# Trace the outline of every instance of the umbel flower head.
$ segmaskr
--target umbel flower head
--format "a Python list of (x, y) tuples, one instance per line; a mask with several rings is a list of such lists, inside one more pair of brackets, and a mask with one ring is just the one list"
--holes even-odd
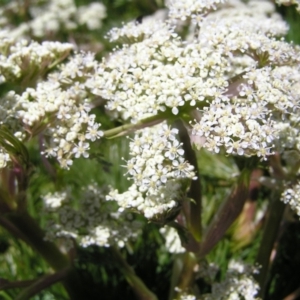
[[(89, 53), (77, 53), (65, 64), (61, 64), (56, 72), (50, 73), (47, 80), (40, 81), (39, 78), (68, 56), (73, 47), (72, 45), (55, 42), (46, 42), (39, 44), (35, 42), (29, 43), (25, 41), (16, 42), (12, 40), (2, 39), (3, 45), (7, 45), (0, 57), (0, 69), (2, 76), (2, 81), (11, 84), (20, 84), (25, 90), (19, 94), (14, 91), (7, 93), (2, 99), (0, 121), (18, 138), (25, 141), (38, 134), (43, 133), (44, 145), (44, 154), (48, 157), (56, 157), (62, 167), (67, 169), (72, 164), (73, 158), (88, 157), (89, 153), (90, 143), (96, 141), (104, 134), (100, 129), (101, 124), (96, 122), (95, 115), (90, 113), (91, 107), (88, 91), (85, 83), (89, 74), (93, 73), (97, 65), (93, 55)], [(1, 167), (6, 166), (10, 156), (1, 148)]]
[[(106, 8), (102, 3), (96, 2), (92, 2), (85, 6), (76, 7), (76, 1), (72, 0), (58, 0), (36, 1), (31, 1), (30, 5), (26, 8), (27, 17), (24, 19), (24, 11), (20, 7), (21, 5), (26, 4), (24, 1), (12, 0), (1, 6), (0, 11), (0, 16), (1, 28), (9, 29), (11, 35), (18, 38), (25, 38), (32, 37), (45, 40), (49, 39), (53, 40), (54, 36), (58, 38), (60, 34), (67, 34), (74, 31), (83, 26), (85, 26), (90, 30), (98, 29), (102, 27), (102, 21), (106, 16)], [(17, 25), (16, 24), (15, 19), (24, 20)]]
[(107, 199), (117, 201), (121, 211), (126, 208), (130, 208), (143, 214), (148, 218), (153, 219), (157, 216), (162, 216), (169, 211), (176, 208), (184, 196), (186, 187), (185, 181), (189, 179), (195, 179), (194, 169), (183, 157), (184, 152), (176, 137), (178, 130), (170, 127), (163, 123), (153, 127), (144, 129), (136, 133), (133, 139), (130, 143), (130, 153), (132, 157), (127, 163), (128, 177), (133, 180), (132, 186), (124, 193), (120, 194), (116, 191), (111, 191)]
[[(287, 31), (288, 27), (280, 18), (272, 4), (267, 1), (250, 1), (246, 5), (241, 1), (188, 1), (174, 1), (169, 2), (169, 18), (165, 21), (147, 20), (145, 24), (131, 23), (120, 29), (114, 29), (108, 34), (111, 40), (121, 39), (126, 41), (122, 48), (116, 48), (109, 58), (103, 60), (96, 74), (87, 83), (92, 92), (107, 100), (106, 108), (114, 117), (135, 123), (144, 118), (161, 114), (172, 116), (191, 115), (195, 109), (199, 110), (199, 118), (190, 122), (192, 135), (201, 137), (201, 146), (213, 152), (218, 152), (223, 149), (229, 154), (233, 154), (250, 156), (255, 155), (264, 158), (273, 153), (280, 134), (279, 124), (285, 119), (291, 119), (298, 112), (299, 95), (297, 91), (298, 77), (294, 74), (299, 74), (299, 48), (286, 42), (281, 38)], [(176, 33), (173, 21), (178, 19), (181, 14), (185, 18), (199, 15), (203, 18), (190, 26), (192, 34), (185, 40)]]
[[(117, 47), (108, 58), (103, 59), (94, 75), (88, 80), (87, 85), (92, 93), (106, 99), (106, 110), (114, 117), (134, 124), (145, 118), (157, 116), (158, 119), (182, 117), (189, 122), (191, 136), (193, 141), (200, 140), (196, 145), (216, 153), (222, 152), (228, 155), (255, 156), (265, 159), (276, 151), (284, 152), (286, 148), (292, 148), (299, 152), (299, 120), (300, 48), (282, 39), (289, 27), (276, 12), (273, 4), (269, 1), (249, 1), (245, 3), (239, 0), (221, 1), (186, 1), (174, 0), (168, 2), (169, 13), (166, 21), (148, 18), (145, 23), (132, 22), (119, 29), (114, 29), (108, 34), (111, 41), (124, 41), (123, 47)], [(124, 207), (134, 207), (151, 218), (156, 214), (176, 206), (176, 193), (172, 194), (173, 186), (169, 188), (169, 170), (164, 164), (151, 167), (152, 155), (146, 136), (142, 141), (134, 138), (136, 153), (135, 157), (128, 161), (128, 173), (135, 182), (128, 191), (120, 195), (115, 191), (109, 195)], [(187, 36), (177, 34), (178, 19), (190, 28)], [(167, 151), (163, 156), (171, 161), (179, 153)], [(161, 190), (153, 201), (152, 190), (164, 189), (167, 185), (169, 195), (165, 197), (166, 190)], [(171, 149), (176, 149), (179, 143), (173, 140)], [(178, 159), (178, 166), (187, 163)], [(139, 137), (147, 135), (149, 131), (145, 130)], [(157, 132), (153, 141), (160, 140)], [(164, 199), (157, 200), (162, 194)], [(164, 202), (167, 198), (173, 201)], [(145, 159), (150, 162), (145, 164)]]

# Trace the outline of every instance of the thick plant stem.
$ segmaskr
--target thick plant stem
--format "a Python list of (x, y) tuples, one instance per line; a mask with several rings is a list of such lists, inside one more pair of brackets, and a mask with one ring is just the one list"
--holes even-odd
[(179, 137), (183, 145), (182, 146), (185, 152), (185, 159), (194, 167), (194, 171), (197, 177), (197, 180), (192, 180), (189, 192), (188, 193), (188, 197), (192, 199), (190, 203), (190, 208), (188, 224), (191, 233), (194, 239), (198, 242), (200, 242), (202, 234), (202, 222), (201, 218), (202, 210), (202, 193), (200, 177), (197, 161), (197, 158), (191, 144), (189, 134), (182, 121), (177, 121), (175, 124), (179, 131)]
[(268, 209), (268, 213), (261, 242), (261, 245), (257, 257), (256, 262), (261, 266), (259, 274), (256, 275), (256, 279), (260, 287), (260, 291), (258, 296), (264, 299), (265, 290), (266, 286), (270, 262), (271, 253), (273, 249), (278, 233), (279, 228), (282, 218), (284, 211), (285, 204), (280, 200), (280, 191), (273, 191)]
[(54, 274), (44, 276), (41, 278), (35, 281), (30, 285), (27, 287), (19, 294), (18, 295), (15, 300), (26, 300), (37, 294), (42, 290), (64, 279), (67, 275), (69, 270), (68, 269), (64, 269)]
[(182, 295), (190, 290), (194, 284), (195, 276), (195, 267), (197, 263), (197, 259), (194, 253), (188, 252), (186, 252), (182, 258), (182, 268), (176, 285), (170, 294), (171, 298), (175, 300), (180, 299)]
[[(62, 270), (67, 268), (68, 270), (62, 282), (72, 300), (77, 300), (84, 299), (85, 295), (83, 288), (76, 271), (68, 257), (62, 253), (60, 251), (55, 244), (44, 240), (45, 233), (39, 226), (37, 222), (26, 212), (13, 212), (5, 216), (13, 226), (22, 234), (23, 240), (45, 259), (45, 260), (54, 270), (58, 272)], [(11, 229), (4, 227), (9, 231)], [(1, 224), (5, 226), (4, 222)]]
[(117, 261), (120, 268), (128, 283), (131, 287), (139, 300), (158, 300), (157, 296), (150, 291), (139, 277), (137, 276), (132, 268), (127, 262), (117, 248), (113, 247), (111, 247), (112, 250), (115, 258)]
[(241, 172), (241, 173), (231, 193), (227, 199), (223, 203), (219, 208), (213, 219), (209, 225), (203, 239), (200, 251), (198, 254), (199, 258), (202, 258), (210, 252), (217, 243), (221, 240), (228, 229), (230, 227), (240, 214), (248, 197), (249, 191), (250, 171), (246, 169)]

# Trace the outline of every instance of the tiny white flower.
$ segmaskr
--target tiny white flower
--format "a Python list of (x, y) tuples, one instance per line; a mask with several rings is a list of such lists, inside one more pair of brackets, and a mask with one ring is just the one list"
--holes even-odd
[(169, 142), (168, 141), (167, 147), (167, 151), (165, 153), (165, 157), (169, 158), (170, 160), (174, 160), (178, 155), (182, 156), (184, 154), (184, 150), (180, 148), (181, 146), (181, 145), (178, 140), (174, 140), (173, 143)]
[(92, 141), (96, 141), (94, 140), (98, 139), (103, 136), (103, 131), (99, 130), (100, 124), (96, 123), (97, 124), (93, 124), (93, 125), (88, 127), (87, 130), (87, 134), (84, 136), (88, 139)]
[(77, 146), (73, 148), (73, 153), (74, 153), (76, 158), (78, 158), (82, 156), (86, 158), (89, 156), (89, 153), (86, 151), (89, 150), (89, 143), (85, 143), (81, 141), (80, 141)]

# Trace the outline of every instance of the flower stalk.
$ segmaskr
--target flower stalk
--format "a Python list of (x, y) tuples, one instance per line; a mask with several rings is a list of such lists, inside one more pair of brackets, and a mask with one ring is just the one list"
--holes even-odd
[(182, 121), (181, 120), (176, 122), (176, 126), (179, 131), (179, 137), (183, 145), (184, 155), (185, 159), (194, 167), (195, 177), (196, 175), (197, 179), (191, 181), (190, 188), (187, 195), (191, 200), (189, 204), (189, 211), (187, 215), (187, 221), (190, 232), (195, 240), (198, 242), (200, 242), (202, 234), (202, 222), (201, 218), (202, 210), (202, 194), (200, 176), (196, 155), (194, 150), (193, 150), (188, 132)]
[(158, 124), (164, 121), (167, 116), (167, 114), (166, 113), (163, 113), (141, 120), (135, 124), (127, 124), (104, 131), (104, 137), (112, 139), (118, 137), (126, 135), (135, 131), (138, 130)]
[(200, 251), (198, 254), (200, 258), (201, 258), (208, 254), (224, 235), (228, 229), (240, 214), (247, 199), (249, 191), (250, 171), (245, 168), (241, 173), (236, 184), (232, 191), (230, 195), (227, 199), (219, 209), (215, 217), (210, 224), (204, 236)]
[(111, 247), (111, 249), (113, 253), (115, 258), (118, 263), (121, 270), (128, 283), (131, 287), (135, 293), (139, 300), (158, 300), (157, 296), (149, 290), (143, 282), (135, 273), (131, 266), (129, 266), (129, 265), (120, 252), (116, 247)]
[[(6, 216), (7, 220), (14, 226), (10, 228), (5, 227), (8, 231), (12, 228), (16, 228), (21, 234), (18, 236), (21, 238), (31, 247), (39, 254), (43, 257), (43, 258), (55, 271), (59, 272), (66, 269), (69, 271), (64, 271), (62, 277), (61, 275), (62, 282), (69, 295), (72, 300), (77, 300), (83, 299), (85, 294), (79, 278), (79, 274), (78, 274), (69, 258), (59, 250), (55, 244), (44, 239), (45, 235), (44, 231), (40, 228), (38, 224), (27, 212), (23, 211), (24, 212), (12, 212)], [(6, 225), (3, 221), (1, 225)], [(20, 299), (26, 299), (25, 297)]]
[[(190, 291), (195, 283), (194, 281), (195, 279), (195, 274), (196, 274), (195, 270), (197, 263), (197, 259), (194, 253), (188, 252), (187, 252), (178, 258), (180, 261), (178, 270), (174, 269), (173, 270), (178, 274), (180, 275), (175, 277), (176, 283), (176, 285), (172, 284), (172, 290), (170, 291), (170, 295), (169, 299), (176, 300), (180, 300), (182, 296)], [(175, 260), (174, 264), (179, 264)]]

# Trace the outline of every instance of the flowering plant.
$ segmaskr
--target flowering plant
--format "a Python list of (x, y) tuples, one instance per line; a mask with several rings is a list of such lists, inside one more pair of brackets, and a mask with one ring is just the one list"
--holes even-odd
[[(1, 172), (0, 205), (0, 223), (5, 230), (31, 247), (51, 268), (53, 272), (36, 280), (11, 282), (3, 278), (3, 289), (25, 287), (17, 294), (12, 292), (14, 299), (28, 299), (61, 280), (64, 288), (60, 293), (72, 299), (94, 298), (83, 284), (82, 253), (108, 250), (116, 266), (138, 299), (159, 299), (158, 286), (148, 287), (124, 257), (134, 253), (149, 227), (159, 247), (160, 268), (169, 268), (170, 261), (175, 265), (164, 286), (169, 288), (168, 299), (266, 299), (280, 286), (270, 266), (276, 266), (274, 252), (280, 253), (278, 229), (292, 219), (294, 223), (300, 215), (299, 169), (300, 163), (299, 113), (300, 109), (300, 47), (283, 39), (289, 28), (271, 1), (213, 0), (169, 0), (164, 3), (164, 8), (149, 16), (125, 23), (108, 31), (106, 37), (114, 48), (108, 55), (104, 45), (86, 47), (81, 34), (82, 29), (93, 31), (100, 29), (109, 10), (97, 2), (77, 7), (74, 1), (46, 1), (14, 1), (1, 7), (0, 56), (1, 110), (0, 119), (0, 164)], [(299, 1), (278, 1), (279, 4), (300, 6)], [(17, 15), (25, 20), (15, 25), (12, 20)], [(256, 259), (246, 253), (250, 248)]]

